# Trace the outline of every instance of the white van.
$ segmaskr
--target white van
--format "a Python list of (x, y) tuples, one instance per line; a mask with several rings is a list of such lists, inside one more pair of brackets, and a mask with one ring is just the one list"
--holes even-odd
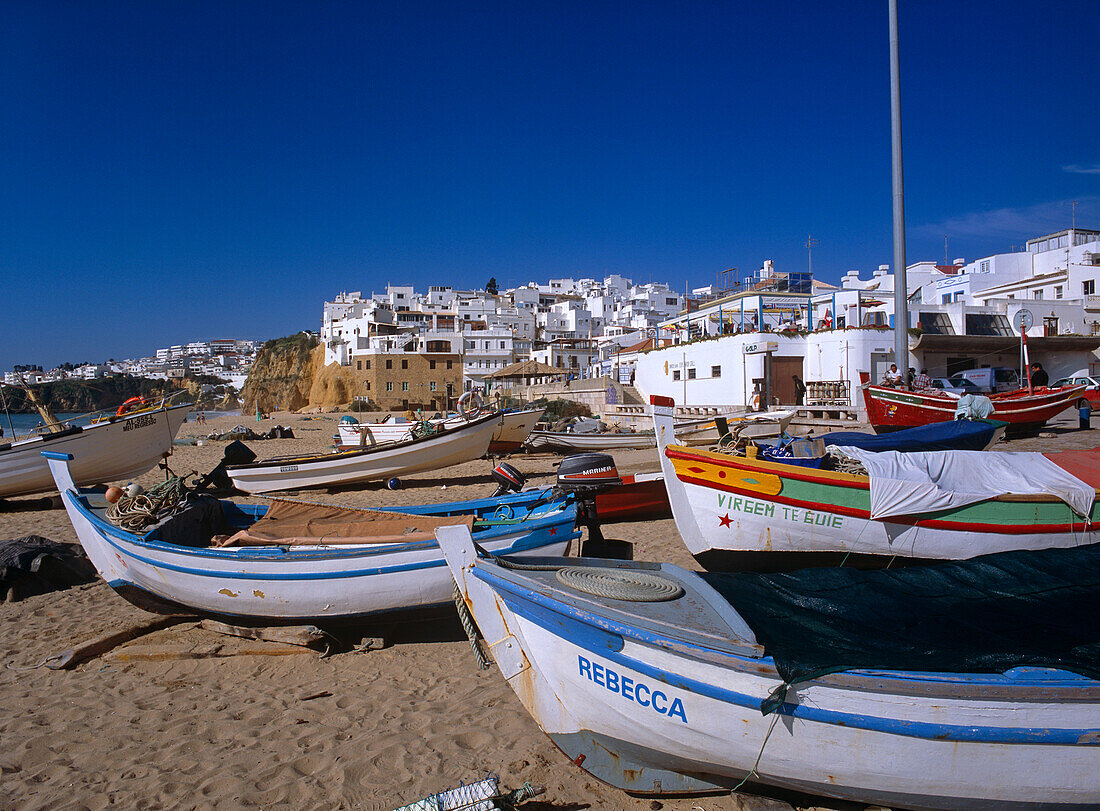
[(1017, 370), (1009, 367), (985, 367), (962, 371), (958, 374), (975, 384), (982, 392), (987, 393), (1011, 391), (1021, 388), (1020, 379)]

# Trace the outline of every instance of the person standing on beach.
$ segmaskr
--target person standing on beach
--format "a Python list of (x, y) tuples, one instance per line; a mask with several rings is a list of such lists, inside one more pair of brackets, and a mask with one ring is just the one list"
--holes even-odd
[(795, 404), (799, 406), (804, 405), (804, 399), (807, 388), (802, 379), (796, 374), (792, 376), (795, 388)]
[(1041, 363), (1035, 361), (1031, 368), (1031, 385), (1035, 388), (1046, 387), (1049, 383), (1049, 375), (1043, 368)]

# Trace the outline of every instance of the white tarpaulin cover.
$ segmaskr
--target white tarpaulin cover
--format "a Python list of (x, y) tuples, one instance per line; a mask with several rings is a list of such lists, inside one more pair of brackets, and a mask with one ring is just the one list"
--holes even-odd
[(1075, 513), (1085, 516), (1089, 514), (1096, 492), (1093, 487), (1067, 472), (1039, 453), (1025, 452), (1006, 453), (985, 451), (873, 452), (850, 446), (838, 446), (833, 449), (862, 463), (870, 477), (871, 519), (952, 509), (1003, 495), (1054, 495), (1068, 504)]

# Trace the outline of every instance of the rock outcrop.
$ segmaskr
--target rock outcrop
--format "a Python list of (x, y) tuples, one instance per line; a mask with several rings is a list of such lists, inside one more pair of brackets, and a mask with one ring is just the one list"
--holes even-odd
[(348, 405), (362, 385), (355, 377), (351, 369), (335, 364), (324, 366), (324, 347), (304, 334), (267, 342), (258, 354), (240, 396), (242, 410), (247, 413), (259, 409), (266, 412), (278, 410), (297, 411), (306, 408), (328, 409)]
[[(178, 386), (167, 381), (125, 376), (116, 376), (91, 380), (69, 379), (35, 385), (34, 390), (42, 404), (55, 413), (87, 413), (107, 409), (113, 410), (132, 397), (144, 397), (156, 399), (172, 393)], [(33, 413), (35, 409), (23, 391), (16, 387), (5, 387), (5, 402), (7, 409), (13, 412)]]
[(310, 393), (317, 370), (323, 362), (324, 348), (311, 336), (300, 334), (266, 342), (257, 355), (247, 380), (240, 393), (241, 408), (245, 412), (252, 412), (258, 409), (267, 412), (278, 410), (296, 411), (308, 405)]
[(361, 381), (357, 380), (350, 368), (334, 363), (327, 366), (320, 365), (323, 361), (323, 346), (316, 350), (322, 353), (309, 393), (309, 407), (328, 408), (348, 405), (360, 391), (363, 385)]

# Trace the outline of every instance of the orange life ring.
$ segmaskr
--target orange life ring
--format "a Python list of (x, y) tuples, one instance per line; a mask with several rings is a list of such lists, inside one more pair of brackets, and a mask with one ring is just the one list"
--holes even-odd
[(116, 411), (116, 416), (121, 416), (134, 409), (147, 404), (146, 398), (138, 396), (127, 399)]

